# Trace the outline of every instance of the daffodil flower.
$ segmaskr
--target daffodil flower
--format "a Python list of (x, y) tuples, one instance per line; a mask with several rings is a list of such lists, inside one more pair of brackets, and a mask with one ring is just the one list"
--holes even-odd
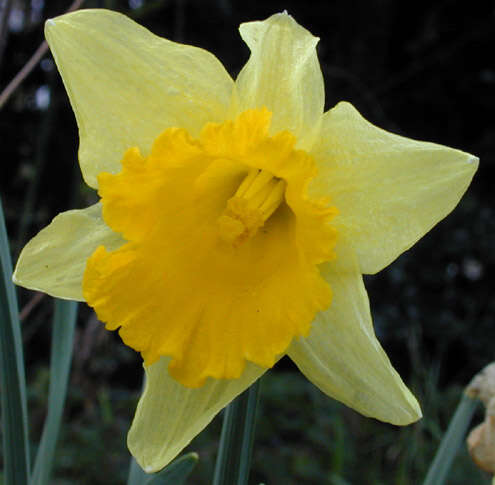
[(477, 158), (461, 151), (388, 133), (367, 122), (349, 103), (342, 102), (324, 114), (324, 84), (316, 53), (317, 39), (286, 13), (239, 26), (252, 55), (234, 82), (215, 56), (201, 49), (159, 38), (121, 14), (103, 10), (83, 10), (47, 21), (45, 33), (76, 115), (80, 135), (79, 160), (85, 182), (99, 192), (101, 202), (91, 207), (62, 213), (25, 246), (14, 274), (15, 283), (62, 298), (87, 301), (110, 330), (119, 328), (123, 341), (143, 354), (147, 380), (128, 438), (129, 448), (146, 471), (158, 470), (168, 463), (219, 411), (285, 354), (325, 393), (364, 414), (393, 424), (409, 424), (421, 416), (419, 405), (392, 366), (375, 336), (362, 274), (377, 273), (405, 251), (453, 209), (468, 186), (478, 164)]

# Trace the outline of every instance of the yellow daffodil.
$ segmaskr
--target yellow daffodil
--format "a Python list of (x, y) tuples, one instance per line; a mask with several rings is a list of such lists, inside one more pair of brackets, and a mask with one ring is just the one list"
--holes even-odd
[(286, 353), (320, 390), (366, 415), (397, 424), (407, 424), (421, 417), (420, 407), (390, 363), (374, 334), (362, 273), (379, 272), (453, 209), (469, 184), (479, 162), (472, 155), (435, 144), (415, 141), (383, 131), (364, 120), (350, 104), (343, 102), (324, 114), (324, 85), (316, 53), (317, 39), (285, 13), (241, 25), (240, 34), (251, 50), (250, 58), (234, 82), (212, 53), (159, 38), (121, 14), (103, 10), (82, 10), (46, 22), (46, 35), (76, 115), (80, 136), (79, 159), (85, 181), (101, 195), (101, 202), (89, 208), (61, 213), (23, 249), (14, 276), (15, 283), (62, 298), (88, 301), (108, 329), (119, 329), (123, 341), (143, 354), (147, 380), (128, 438), (129, 448), (147, 472), (162, 468), (226, 405)]

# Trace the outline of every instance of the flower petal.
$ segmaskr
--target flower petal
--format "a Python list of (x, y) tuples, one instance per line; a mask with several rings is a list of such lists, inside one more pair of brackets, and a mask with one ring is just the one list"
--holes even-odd
[(87, 259), (100, 244), (108, 248), (116, 249), (125, 242), (103, 222), (101, 215), (101, 204), (96, 204), (83, 210), (72, 210), (57, 215), (50, 224), (29, 241), (20, 254), (13, 276), (14, 283), (30, 289), (42, 291), (56, 297), (83, 301), (82, 290), (82, 279)]
[(312, 154), (317, 161), (319, 173), (312, 183), (310, 193), (330, 195), (332, 202), (341, 213), (333, 220), (338, 232), (356, 250), (362, 273), (377, 273), (411, 246), (454, 208), (467, 188), (478, 166), (478, 159), (470, 154), (436, 144), (411, 140), (382, 130), (367, 122), (350, 103), (339, 103), (336, 107), (326, 113), (323, 118), (320, 140), (313, 147)]
[(251, 56), (237, 78), (236, 83), (240, 111), (266, 106), (273, 114), (271, 133), (287, 129), (300, 139), (308, 136), (322, 115), (324, 106), (324, 87), (322, 75), (316, 53), (316, 45), (319, 39), (302, 27), (287, 13), (273, 15), (266, 20), (241, 24), (239, 32), (251, 51)]
[(120, 170), (120, 161), (126, 149), (136, 146), (146, 155), (158, 134), (168, 127), (175, 126), (183, 127), (196, 134), (207, 121), (220, 121), (224, 119), (231, 97), (233, 81), (218, 60), (210, 53), (199, 48), (175, 43), (158, 37), (128, 18), (118, 13), (101, 9), (78, 11), (47, 21), (45, 33), (68, 93), (78, 123), (80, 139), (79, 158), (84, 177), (89, 186), (97, 187), (96, 175), (103, 171), (115, 173)]
[(143, 469), (148, 473), (158, 471), (169, 463), (212, 419), (219, 411), (263, 374), (265, 370), (252, 364), (248, 364), (240, 378), (232, 380), (220, 380), (208, 379), (204, 386), (198, 389), (186, 388), (169, 376), (167, 369), (170, 359), (163, 358), (156, 363), (145, 368), (147, 377), (144, 393), (140, 399), (132, 425), (128, 435), (128, 446), (131, 452)]
[(357, 410), (362, 414), (395, 424), (406, 425), (421, 418), (421, 411), (417, 402), (394, 369), (375, 336), (370, 315), (368, 298), (360, 275), (356, 273), (332, 273), (332, 264), (326, 263), (322, 268), (325, 277), (331, 286), (334, 294), (332, 305), (327, 311), (319, 313), (313, 323), (309, 337), (294, 340), (287, 353), (307, 377), (326, 394)]

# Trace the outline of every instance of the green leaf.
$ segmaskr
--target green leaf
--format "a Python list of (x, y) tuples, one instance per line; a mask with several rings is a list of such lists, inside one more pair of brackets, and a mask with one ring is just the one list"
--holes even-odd
[(72, 359), (74, 330), (77, 316), (77, 302), (62, 300), (55, 300), (55, 310), (52, 328), (50, 379), (47, 414), (31, 480), (29, 485), (49, 485), (51, 473), (53, 466), (54, 456), (60, 428), (67, 391), (69, 373)]
[(460, 446), (464, 439), (466, 432), (479, 401), (470, 398), (464, 394), (450, 423), (424, 481), (422, 485), (443, 485), (447, 478), (451, 466), (455, 456)]
[(155, 474), (147, 474), (137, 463), (132, 457), (127, 485), (183, 485), (191, 472), (198, 462), (198, 457), (197, 453), (192, 452), (181, 457), (159, 472)]
[(9, 247), (1, 202), (0, 203), (0, 355), (0, 377), (4, 462), (4, 484), (9, 485), (26, 485), (28, 482), (30, 465), (29, 460), (28, 427), (24, 362), (17, 301), (14, 287), (11, 281), (12, 269)]
[(198, 454), (193, 452), (188, 454), (187, 454), (176, 460), (164, 469), (156, 474), (152, 475), (150, 479), (146, 483), (146, 485), (181, 485), (185, 484), (187, 478), (198, 462)]
[(254, 427), (259, 394), (260, 378), (248, 389), (227, 406), (224, 417), (217, 461), (212, 485), (247, 485), (251, 461), (251, 455), (254, 436)]
[(149, 474), (145, 473), (143, 469), (139, 465), (133, 457), (131, 459), (128, 478), (127, 485), (141, 485), (145, 484), (148, 480), (150, 476)]

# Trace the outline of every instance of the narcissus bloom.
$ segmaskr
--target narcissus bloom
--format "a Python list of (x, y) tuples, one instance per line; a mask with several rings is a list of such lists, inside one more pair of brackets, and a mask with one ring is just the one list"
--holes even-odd
[(101, 202), (89, 208), (61, 213), (23, 249), (14, 276), (16, 283), (62, 298), (86, 300), (109, 329), (118, 329), (123, 341), (143, 354), (147, 380), (128, 438), (129, 448), (147, 472), (162, 468), (227, 404), (286, 353), (319, 389), (366, 415), (397, 424), (411, 423), (422, 415), (419, 406), (390, 363), (374, 334), (362, 273), (379, 272), (453, 209), (469, 184), (478, 164), (477, 158), (458, 150), (408, 139), (375, 128), (345, 101), (324, 114), (324, 85), (315, 49), (318, 40), (286, 13), (241, 25), (240, 32), (252, 55), (234, 82), (214, 55), (200, 49), (158, 38), (126, 17), (106, 10), (82, 10), (46, 22), (46, 35), (76, 114), (80, 136), (79, 159), (85, 181), (99, 192)]

